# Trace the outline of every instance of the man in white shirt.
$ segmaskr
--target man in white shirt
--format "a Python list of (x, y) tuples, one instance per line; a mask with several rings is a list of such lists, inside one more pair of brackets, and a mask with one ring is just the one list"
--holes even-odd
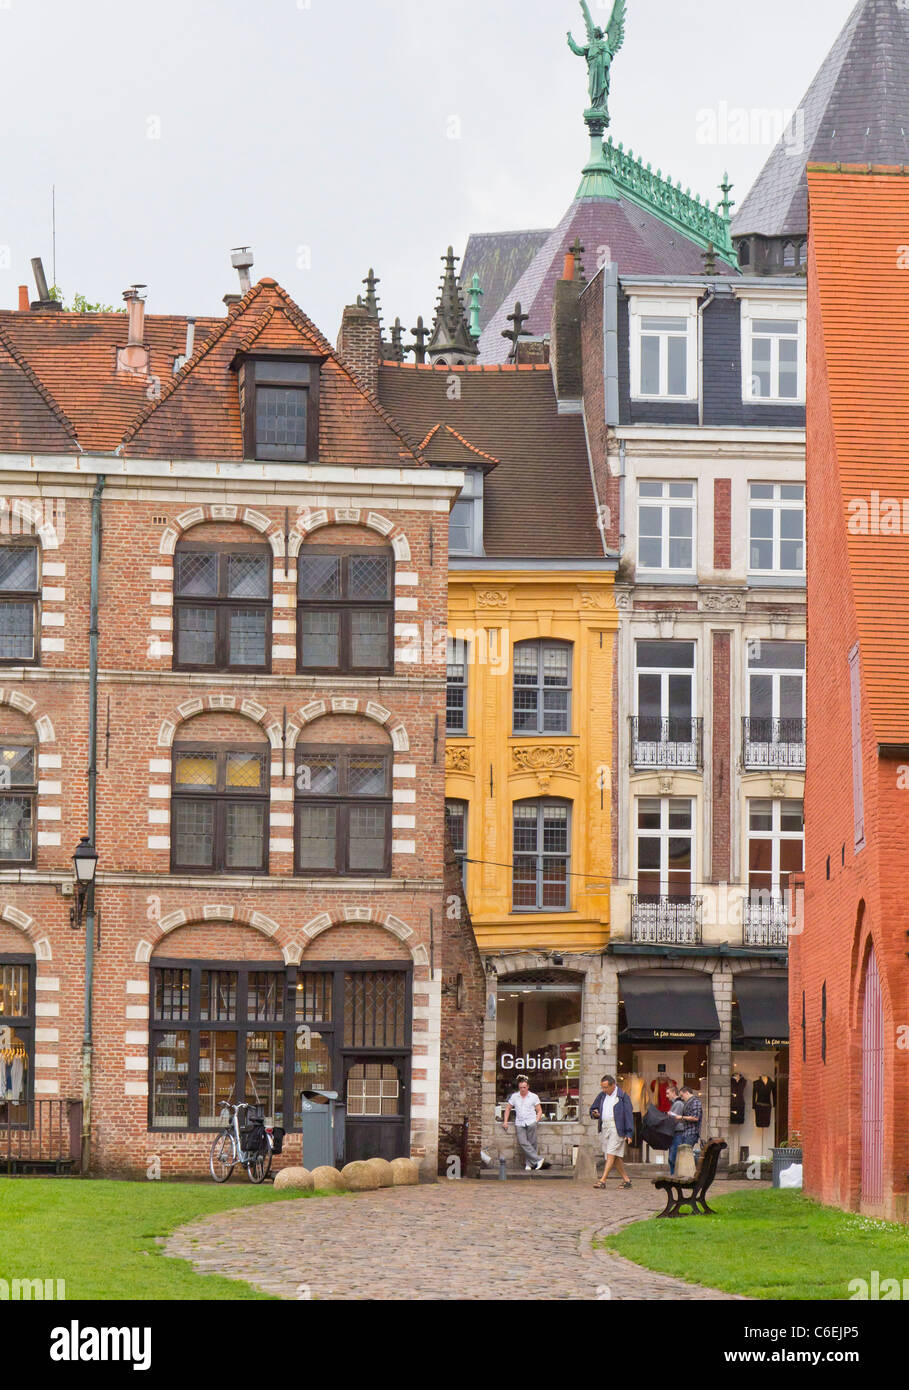
[(518, 1090), (513, 1093), (506, 1104), (503, 1129), (507, 1135), (510, 1115), (514, 1109), (515, 1115), (515, 1127), (519, 1145), (525, 1156), (525, 1171), (538, 1170), (544, 1167), (544, 1159), (539, 1156), (536, 1145), (537, 1126), (542, 1117), (542, 1109), (538, 1096), (530, 1091), (528, 1078), (524, 1076), (518, 1078)]

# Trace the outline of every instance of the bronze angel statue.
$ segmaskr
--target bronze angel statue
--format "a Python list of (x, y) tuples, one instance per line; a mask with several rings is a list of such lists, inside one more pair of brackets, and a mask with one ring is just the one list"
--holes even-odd
[(624, 29), (626, 14), (626, 0), (615, 0), (610, 20), (606, 30), (594, 25), (587, 0), (580, 0), (587, 30), (587, 43), (585, 47), (576, 43), (569, 30), (568, 39), (571, 52), (586, 59), (588, 67), (590, 109), (606, 116), (610, 84), (610, 73), (611, 65), (624, 40)]

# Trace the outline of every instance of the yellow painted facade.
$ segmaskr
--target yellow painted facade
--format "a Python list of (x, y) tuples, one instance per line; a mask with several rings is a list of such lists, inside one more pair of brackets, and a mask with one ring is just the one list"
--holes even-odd
[[(446, 796), (468, 802), (467, 849), (466, 892), (473, 925), (481, 951), (536, 949), (575, 951), (602, 948), (608, 943), (611, 876), (611, 770), (613, 723), (613, 649), (618, 622), (611, 571), (594, 570), (558, 571), (452, 571), (449, 577), (449, 633), (468, 643), (467, 735), (448, 735), (446, 749)], [(571, 803), (569, 909), (560, 911), (512, 910), (512, 808), (515, 801), (543, 797), (564, 798)], [(546, 637), (572, 644), (571, 715), (569, 735), (513, 733), (513, 649), (516, 642)]]

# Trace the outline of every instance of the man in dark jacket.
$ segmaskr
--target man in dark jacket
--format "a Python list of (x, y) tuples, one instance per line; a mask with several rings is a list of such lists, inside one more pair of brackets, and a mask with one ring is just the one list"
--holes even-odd
[(590, 1107), (589, 1114), (598, 1121), (598, 1132), (602, 1138), (605, 1167), (602, 1177), (594, 1186), (603, 1189), (613, 1165), (617, 1166), (623, 1189), (630, 1188), (631, 1182), (623, 1163), (625, 1143), (634, 1137), (634, 1117), (630, 1098), (610, 1074), (601, 1077), (601, 1090)]

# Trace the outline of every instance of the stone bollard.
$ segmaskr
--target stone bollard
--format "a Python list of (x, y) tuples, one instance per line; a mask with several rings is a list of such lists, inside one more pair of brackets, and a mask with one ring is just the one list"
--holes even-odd
[(499, 1154), (499, 1179), (503, 1181), (507, 1180), (507, 1157), (503, 1154)]

